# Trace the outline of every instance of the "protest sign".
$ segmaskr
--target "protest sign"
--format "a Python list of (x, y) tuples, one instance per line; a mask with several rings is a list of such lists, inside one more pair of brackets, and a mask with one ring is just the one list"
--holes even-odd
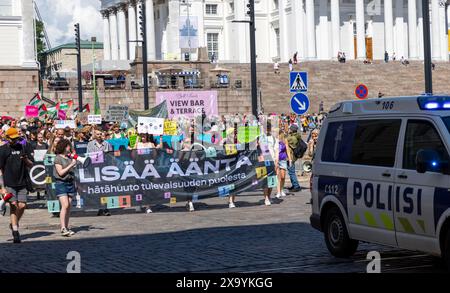
[(73, 120), (56, 120), (55, 123), (56, 123), (55, 126), (56, 129), (63, 129), (67, 127), (72, 128), (70, 129), (75, 129), (76, 127), (75, 121)]
[(237, 138), (239, 143), (247, 143), (255, 141), (260, 134), (260, 127), (258, 126), (242, 126), (238, 127), (238, 134)]
[(129, 143), (129, 139), (125, 138), (121, 138), (117, 139), (111, 139), (106, 141), (111, 144), (113, 148), (114, 151), (122, 150), (126, 150), (128, 147)]
[[(268, 166), (258, 160), (258, 152), (254, 150), (236, 153), (232, 156), (226, 154), (222, 151), (217, 151), (215, 155), (207, 155), (204, 151), (176, 152), (169, 154), (164, 150), (154, 149), (147, 149), (143, 151), (131, 150), (121, 151), (119, 156), (115, 156), (115, 152), (104, 153), (101, 161), (86, 166), (78, 165), (75, 171), (76, 178), (75, 183), (79, 196), (76, 200), (76, 208), (83, 209), (115, 208), (170, 203), (175, 198), (177, 202), (189, 200), (195, 197), (197, 200), (240, 193), (266, 187), (274, 185), (273, 180), (275, 173), (273, 164)], [(56, 200), (51, 177), (47, 184), (48, 200)]]
[(62, 110), (58, 110), (58, 119), (62, 120), (66, 120), (67, 118), (67, 116), (66, 111)]
[(39, 108), (38, 106), (28, 105), (26, 106), (25, 107), (25, 115), (27, 118), (38, 117), (39, 117)]
[(128, 120), (129, 112), (129, 107), (124, 105), (109, 105), (105, 116), (105, 121), (115, 122), (119, 122), (123, 121)]
[(43, 162), (46, 154), (47, 154), (47, 150), (34, 150), (34, 161), (37, 162)]
[(88, 119), (89, 113), (87, 112), (78, 112), (76, 116), (79, 121), (82, 125), (84, 125), (88, 124)]
[(163, 135), (164, 127), (164, 119), (162, 118), (146, 117), (138, 117), (138, 133), (144, 133), (156, 135)]
[(175, 121), (169, 120), (165, 120), (164, 123), (164, 134), (167, 135), (177, 135), (177, 122)]
[(207, 117), (214, 116), (218, 116), (218, 112), (217, 91), (184, 91), (180, 92), (156, 92), (156, 103), (158, 104), (166, 100), (168, 113), (170, 119), (177, 118), (182, 116), (187, 117), (192, 117), (201, 116), (203, 112)]
[(100, 115), (88, 115), (88, 124), (94, 124), (98, 125), (102, 124), (102, 116)]
[(129, 138), (129, 144), (132, 149), (134, 149), (136, 145), (136, 144), (138, 141), (138, 136), (136, 135), (131, 135)]

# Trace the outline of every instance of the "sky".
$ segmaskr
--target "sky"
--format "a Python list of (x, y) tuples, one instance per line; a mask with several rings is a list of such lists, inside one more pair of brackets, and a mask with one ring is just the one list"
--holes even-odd
[(101, 4), (99, 0), (35, 0), (35, 1), (39, 8), (41, 16), (44, 22), (52, 47), (69, 42), (74, 42), (74, 23), (80, 22), (81, 40), (90, 40), (93, 36), (97, 37), (97, 41), (102, 41), (103, 27), (102, 17), (99, 11)]

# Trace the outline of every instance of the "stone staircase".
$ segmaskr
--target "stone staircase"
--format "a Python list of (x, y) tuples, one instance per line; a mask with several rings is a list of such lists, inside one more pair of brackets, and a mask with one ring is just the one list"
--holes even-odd
[[(416, 95), (424, 93), (424, 72), (423, 61), (411, 61), (410, 65), (404, 66), (397, 62), (366, 64), (358, 61), (351, 61), (344, 64), (331, 61), (310, 61), (293, 65), (295, 71), (307, 71), (309, 76), (309, 89), (308, 94), (311, 104), (309, 112), (317, 112), (321, 100), (326, 110), (339, 101), (356, 99), (354, 92), (357, 85), (361, 83), (365, 84), (369, 90), (369, 98), (376, 98), (379, 91), (387, 96)], [(280, 64), (280, 74), (274, 74), (272, 64), (258, 64), (258, 78), (261, 82), (263, 101), (265, 112), (290, 112), (290, 99), (292, 95), (289, 91), (289, 70), (287, 64)], [(433, 73), (433, 93), (450, 93), (450, 63), (436, 63), (436, 67)]]

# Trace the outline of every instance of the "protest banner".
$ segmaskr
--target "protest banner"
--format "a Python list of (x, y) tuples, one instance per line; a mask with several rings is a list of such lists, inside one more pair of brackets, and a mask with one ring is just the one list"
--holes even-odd
[(25, 116), (28, 118), (39, 117), (39, 108), (38, 106), (30, 105), (26, 105), (25, 108)]
[(164, 127), (164, 119), (162, 118), (146, 117), (138, 117), (138, 133), (144, 133), (156, 135), (163, 135)]
[[(102, 160), (95, 160), (91, 157), (91, 164), (84, 168), (78, 164), (75, 172), (78, 197), (74, 200), (75, 208), (82, 209), (117, 208), (178, 202), (216, 197), (223, 197), (270, 186), (276, 185), (276, 179), (273, 161), (260, 161), (257, 150), (242, 151), (229, 155), (222, 151), (213, 152), (197, 151), (176, 151), (169, 155), (165, 150), (154, 149), (120, 151), (120, 156), (116, 156), (115, 152), (103, 153)], [(52, 178), (47, 178), (47, 191), (49, 202), (56, 200)]]
[(102, 116), (100, 115), (88, 115), (88, 124), (94, 124), (98, 125), (102, 124)]
[(73, 120), (56, 120), (55, 123), (56, 123), (55, 126), (56, 129), (63, 129), (67, 127), (72, 128), (70, 129), (75, 129), (76, 127), (75, 121)]
[(105, 116), (105, 121), (112, 122), (120, 122), (128, 120), (129, 114), (129, 107), (124, 105), (109, 105)]
[(156, 92), (156, 103), (158, 104), (166, 100), (168, 113), (170, 119), (177, 118), (183, 116), (193, 118), (191, 117), (201, 116), (203, 112), (207, 116), (218, 116), (218, 112), (217, 91), (184, 91), (180, 92)]
[(167, 135), (177, 135), (177, 123), (176, 121), (168, 120), (164, 120), (164, 134)]

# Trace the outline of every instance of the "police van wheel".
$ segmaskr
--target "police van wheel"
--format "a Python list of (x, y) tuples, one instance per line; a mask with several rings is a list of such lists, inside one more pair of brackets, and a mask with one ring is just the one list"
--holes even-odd
[(351, 256), (356, 252), (358, 245), (358, 241), (349, 238), (349, 235), (342, 215), (340, 211), (337, 207), (333, 207), (327, 212), (326, 216), (324, 233), (325, 239), (326, 244), (328, 249), (333, 256), (340, 257), (347, 257)]

